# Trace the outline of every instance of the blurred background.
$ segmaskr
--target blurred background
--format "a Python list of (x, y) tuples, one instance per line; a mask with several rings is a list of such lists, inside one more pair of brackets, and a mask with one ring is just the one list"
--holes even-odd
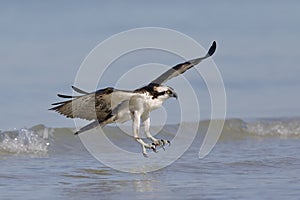
[[(74, 127), (73, 121), (65, 119), (53, 112), (48, 111), (51, 103), (59, 100), (55, 95), (59, 93), (71, 94), (71, 86), (81, 63), (92, 49), (99, 43), (113, 35), (130, 29), (150, 26), (168, 28), (181, 32), (193, 38), (207, 49), (213, 40), (217, 40), (218, 46), (217, 51), (213, 58), (222, 75), (227, 93), (227, 118), (241, 118), (245, 119), (266, 117), (270, 118), (299, 116), (300, 88), (300, 67), (298, 63), (300, 39), (300, 1), (254, 1), (141, 1), (89, 1), (84, 4), (80, 1), (0, 1), (0, 8), (0, 119), (0, 126), (2, 130), (15, 128), (30, 127), (37, 124), (44, 124), (51, 127)], [(210, 117), (209, 98), (199, 92), (198, 96), (202, 101), (201, 118), (205, 119)], [(204, 80), (194, 78), (192, 73), (186, 73), (185, 77), (200, 91), (205, 90)], [(162, 63), (171, 66), (181, 61), (178, 57), (171, 56)], [(108, 82), (100, 84), (99, 88), (108, 86), (112, 83)], [(130, 63), (117, 63), (130, 67)], [(177, 122), (171, 118), (169, 123)]]

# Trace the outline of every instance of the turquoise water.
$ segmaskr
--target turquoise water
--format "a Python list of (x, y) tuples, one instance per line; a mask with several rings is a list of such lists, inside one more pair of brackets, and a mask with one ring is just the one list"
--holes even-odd
[[(79, 138), (73, 135), (71, 129), (54, 128), (47, 128), (41, 125), (28, 129), (14, 130), (9, 132), (5, 131), (1, 132), (0, 153), (0, 199), (120, 199), (253, 199), (298, 199), (300, 194), (299, 186), (300, 182), (300, 157), (298, 151), (300, 147), (300, 119), (296, 118), (287, 119), (265, 119), (244, 121), (237, 119), (227, 121), (220, 139), (211, 153), (203, 159), (198, 158), (199, 147), (208, 122), (201, 122), (199, 131), (191, 147), (186, 151), (182, 157), (169, 166), (154, 172), (139, 174), (124, 173), (105, 166), (91, 156), (83, 146)], [(132, 146), (139, 151), (139, 145), (132, 140), (123, 140), (123, 145)], [(121, 133), (116, 130), (113, 139), (118, 141), (118, 133), (122, 139)], [(166, 151), (174, 151), (176, 147), (171, 145)], [(174, 129), (176, 125), (166, 127), (166, 131)], [(141, 156), (136, 159), (147, 159)]]

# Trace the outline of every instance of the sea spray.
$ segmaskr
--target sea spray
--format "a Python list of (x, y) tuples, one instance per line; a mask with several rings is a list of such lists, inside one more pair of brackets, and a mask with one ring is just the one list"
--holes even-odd
[[(80, 142), (79, 138), (73, 135), (75, 128), (49, 128), (42, 125), (37, 125), (28, 129), (24, 128), (7, 131), (0, 131), (0, 154), (6, 153), (17, 154), (26, 154), (47, 153), (50, 148), (55, 152), (69, 152), (74, 147), (79, 148)], [(233, 119), (226, 119), (221, 136), (218, 142), (234, 140), (242, 140), (248, 138), (267, 138), (272, 137), (283, 138), (300, 138), (300, 118), (283, 118), (279, 119), (255, 119), (251, 120)], [(131, 145), (133, 140), (125, 133), (123, 133), (117, 126), (106, 126), (104, 131), (108, 138), (114, 143), (123, 148), (132, 150), (133, 147), (139, 148), (139, 146)], [(157, 137), (164, 137), (171, 140), (176, 134), (178, 128), (178, 124), (172, 125), (165, 125), (158, 134)], [(201, 136), (200, 139), (206, 134), (207, 128), (210, 122), (208, 119), (197, 123), (199, 123), (198, 135)], [(185, 122), (184, 126), (186, 131), (191, 131), (190, 128), (195, 126), (193, 124), (198, 122)]]
[(42, 130), (38, 131), (31, 129), (21, 128), (23, 129), (8, 131), (4, 131), (0, 133), (0, 152), (3, 153), (24, 154), (29, 154), (46, 153), (48, 150), (50, 144), (49, 139), (49, 129), (44, 127)]

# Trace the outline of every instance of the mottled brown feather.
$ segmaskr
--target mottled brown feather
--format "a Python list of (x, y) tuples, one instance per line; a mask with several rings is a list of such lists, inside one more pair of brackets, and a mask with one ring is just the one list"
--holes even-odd
[(89, 120), (96, 120), (101, 121), (107, 117), (111, 113), (112, 109), (125, 100), (129, 99), (133, 93), (129, 91), (119, 90), (115, 90), (112, 88), (106, 88), (97, 91), (93, 93), (90, 93), (86, 95), (78, 96), (70, 100), (53, 104), (54, 105), (58, 105), (48, 110), (53, 110), (69, 118), (77, 118)]

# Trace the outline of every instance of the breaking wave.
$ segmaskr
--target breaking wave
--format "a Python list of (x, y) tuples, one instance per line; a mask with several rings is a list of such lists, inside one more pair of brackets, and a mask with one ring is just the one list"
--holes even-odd
[(272, 136), (291, 137), (300, 136), (300, 119), (298, 118), (292, 118), (288, 119), (264, 119), (246, 123), (246, 131), (255, 135), (262, 136)]
[(252, 136), (259, 137), (274, 137), (285, 138), (300, 137), (300, 118), (279, 118), (277, 119), (260, 119), (250, 120), (246, 122), (240, 119), (234, 119), (226, 120), (222, 135), (223, 134), (231, 135), (238, 134), (250, 137)]
[[(0, 154), (6, 153), (17, 154), (35, 154), (48, 153), (49, 149), (54, 148), (57, 153), (57, 149), (61, 149), (60, 153), (67, 148), (77, 145), (73, 143), (81, 141), (73, 136), (74, 130), (73, 128), (49, 128), (42, 125), (38, 125), (28, 129), (24, 128), (18, 130), (0, 131)], [(300, 118), (280, 118), (276, 119), (258, 119), (245, 121), (241, 119), (229, 119), (225, 120), (224, 128), (221, 135), (220, 142), (225, 139), (228, 140), (233, 140), (257, 137), (262, 138), (274, 137), (279, 138), (300, 138)], [(123, 135), (117, 127), (108, 127), (105, 132), (116, 139)], [(167, 125), (161, 130), (161, 134), (171, 134), (176, 132), (178, 125)], [(201, 121), (199, 124), (198, 134), (202, 135), (206, 133), (207, 128), (209, 124), (209, 121)], [(190, 123), (185, 123), (185, 127), (187, 127), (187, 132), (189, 125), (195, 127)]]
[(0, 132), (0, 153), (25, 154), (30, 154), (47, 153), (48, 149), (50, 145), (49, 138), (49, 130), (52, 130), (47, 128), (42, 125), (33, 127), (30, 129), (23, 128), (18, 130), (15, 130)]

